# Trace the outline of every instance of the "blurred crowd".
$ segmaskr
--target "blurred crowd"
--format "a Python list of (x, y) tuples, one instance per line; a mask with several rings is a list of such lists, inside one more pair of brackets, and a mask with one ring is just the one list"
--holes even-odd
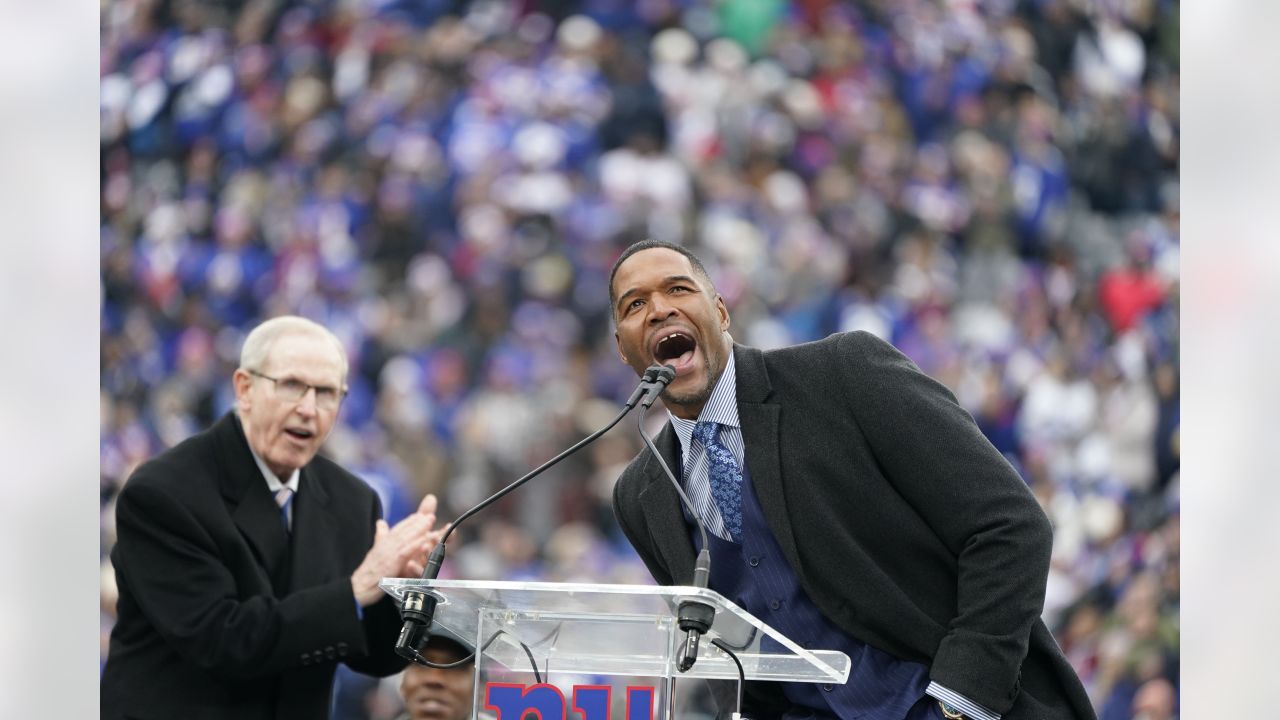
[[(232, 406), (231, 376), (245, 332), (263, 318), (290, 311), (334, 329), (351, 357), (350, 394), (325, 452), (376, 487), (392, 520), (435, 491), (451, 517), (607, 422), (636, 383), (614, 348), (606, 285), (611, 264), (627, 244), (647, 237), (684, 243), (703, 257), (731, 311), (737, 341), (768, 348), (861, 328), (889, 340), (955, 393), (1040, 499), (1057, 532), (1045, 616), (1106, 720), (1175, 717), (1179, 679), (1179, 77), (1177, 0), (111, 0), (101, 5), (101, 461), (103, 642), (112, 620), (113, 499), (137, 463), (210, 424)], [(600, 582), (651, 582), (613, 522), (609, 501), (613, 480), (642, 443), (624, 425), (460, 530), (445, 571), (454, 577)], [(384, 685), (344, 674), (336, 718), (389, 718), (398, 712)]]

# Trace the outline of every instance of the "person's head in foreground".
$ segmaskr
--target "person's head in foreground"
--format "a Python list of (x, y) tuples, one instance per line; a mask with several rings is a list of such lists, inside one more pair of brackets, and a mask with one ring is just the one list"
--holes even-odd
[[(433, 668), (415, 663), (410, 664), (403, 673), (400, 689), (409, 720), (464, 720), (472, 715), (474, 662), (468, 662), (450, 669)], [(466, 648), (451, 639), (437, 636), (431, 638), (422, 651), (422, 655), (433, 663), (446, 664), (456, 662), (471, 654)]]

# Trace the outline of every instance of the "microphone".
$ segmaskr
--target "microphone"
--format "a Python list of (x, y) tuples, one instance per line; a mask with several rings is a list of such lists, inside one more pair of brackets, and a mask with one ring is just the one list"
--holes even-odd
[[(678, 627), (686, 632), (677, 665), (680, 672), (687, 672), (694, 664), (697, 658), (700, 637), (708, 632), (714, 619), (714, 608), (698, 600), (685, 600), (679, 606), (677, 612)], [(637, 429), (648, 448), (674, 487), (685, 507), (697, 525), (701, 539), (701, 549), (697, 557), (691, 586), (705, 590), (709, 584), (710, 562), (709, 545), (705, 525), (679, 482), (643, 428), (644, 412), (637, 416)], [(661, 374), (670, 373), (666, 379), (655, 378), (655, 383), (660, 380), (662, 388), (676, 376), (673, 367), (666, 365), (657, 371)], [(641, 404), (646, 411), (657, 396), (655, 392), (653, 397), (646, 398)]]
[[(461, 523), (596, 439), (611, 429), (639, 404), (648, 409), (675, 375), (674, 367), (654, 365), (647, 368), (639, 384), (625, 403), (622, 411), (605, 426), (460, 515), (448, 528), (428, 557), (421, 579), (433, 580), (438, 577), (446, 552), (446, 540)], [(428, 630), (432, 622), (437, 601), (436, 597), (421, 591), (412, 590), (405, 592), (401, 610), (403, 624), (395, 646), (395, 652), (400, 656), (411, 661), (436, 667), (421, 655), (420, 651), (428, 639)]]
[(652, 384), (648, 392), (640, 403), (641, 411), (647, 411), (665, 388), (677, 376), (673, 366), (669, 365), (651, 366), (646, 370), (645, 378), (650, 379)]

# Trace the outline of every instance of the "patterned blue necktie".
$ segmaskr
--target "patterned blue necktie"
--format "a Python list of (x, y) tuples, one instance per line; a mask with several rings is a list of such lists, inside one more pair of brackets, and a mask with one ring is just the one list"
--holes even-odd
[(693, 435), (704, 447), (707, 459), (707, 466), (711, 492), (726, 526), (734, 542), (742, 543), (742, 473), (733, 453), (718, 440), (719, 424), (714, 422), (700, 421), (695, 426)]

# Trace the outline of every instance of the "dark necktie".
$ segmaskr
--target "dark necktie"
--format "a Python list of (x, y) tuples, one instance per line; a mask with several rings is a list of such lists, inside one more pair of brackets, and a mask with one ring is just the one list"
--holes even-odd
[(284, 486), (275, 493), (275, 500), (281, 512), (282, 520), (286, 532), (291, 532), (291, 520), (292, 516), (291, 503), (294, 496), (294, 491), (287, 486)]
[(727, 529), (735, 542), (742, 542), (742, 474), (741, 469), (732, 452), (718, 440), (719, 424), (714, 422), (700, 421), (695, 426), (693, 435), (703, 446), (706, 453), (708, 473), (711, 493)]

